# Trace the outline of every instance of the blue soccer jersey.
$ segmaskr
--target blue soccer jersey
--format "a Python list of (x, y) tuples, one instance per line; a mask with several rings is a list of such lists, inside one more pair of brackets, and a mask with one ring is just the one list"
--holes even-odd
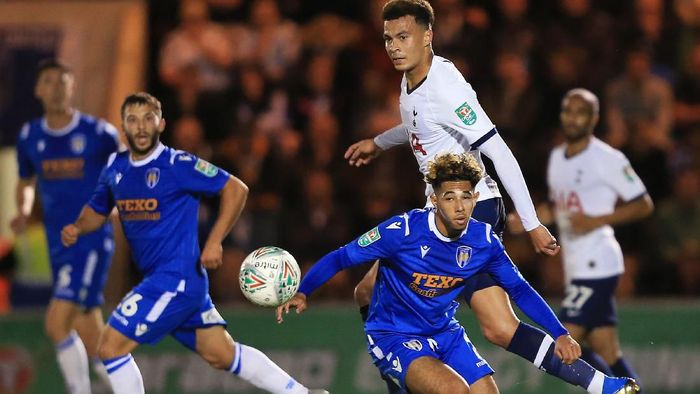
[(206, 273), (199, 263), (200, 251), (198, 240), (198, 213), (200, 196), (214, 195), (220, 192), (230, 177), (228, 173), (209, 163), (190, 154), (169, 148), (160, 143), (150, 156), (140, 161), (132, 161), (128, 152), (119, 153), (103, 171), (96, 189), (88, 205), (98, 213), (107, 215), (116, 205), (134, 260), (146, 277), (155, 273), (172, 273), (184, 279), (206, 277)]
[(463, 289), (465, 280), (481, 272), (488, 272), (511, 296), (524, 312), (547, 329), (555, 337), (567, 333), (549, 308), (524, 279), (510, 259), (498, 237), (493, 232), (490, 225), (471, 219), (467, 228), (458, 238), (450, 239), (441, 234), (435, 225), (435, 209), (419, 209), (387, 220), (349, 244), (323, 258), (305, 277), (300, 287), (300, 292), (308, 294), (340, 269), (379, 259), (381, 262), (365, 328), (368, 333), (394, 332), (428, 336), (459, 327), (454, 317), (458, 304), (455, 300)]
[(144, 280), (127, 295), (111, 315), (108, 324), (126, 336), (140, 343), (155, 343), (169, 333), (189, 348), (195, 349), (195, 329), (226, 324), (215, 308), (209, 296), (207, 275), (200, 263), (200, 250), (198, 242), (198, 213), (200, 196), (218, 194), (230, 178), (228, 173), (209, 163), (190, 154), (159, 144), (149, 156), (139, 161), (132, 161), (128, 152), (117, 154), (103, 171), (96, 189), (88, 205), (98, 213), (105, 215), (116, 205), (135, 262), (145, 276)]
[[(66, 249), (61, 245), (60, 234), (62, 227), (73, 222), (79, 215), (82, 208), (88, 201), (97, 184), (100, 173), (105, 166), (110, 155), (118, 150), (119, 141), (116, 129), (109, 123), (75, 111), (73, 118), (69, 125), (59, 130), (53, 130), (48, 127), (44, 118), (34, 120), (24, 125), (17, 146), (17, 153), (20, 178), (27, 179), (36, 175), (38, 188), (43, 206), (44, 221), (52, 259)], [(111, 229), (106, 225), (101, 231), (111, 233)]]
[(27, 179), (36, 176), (38, 190), (43, 207), (43, 213), (55, 287), (54, 297), (69, 300), (87, 307), (97, 306), (102, 303), (102, 290), (113, 251), (112, 229), (109, 223), (93, 233), (81, 238), (78, 243), (69, 248), (63, 246), (60, 239), (60, 232), (63, 227), (75, 220), (95, 189), (100, 173), (106, 164), (110, 155), (118, 149), (119, 141), (116, 129), (109, 123), (75, 111), (71, 123), (59, 130), (50, 129), (43, 117), (23, 125), (17, 147), (19, 178)]

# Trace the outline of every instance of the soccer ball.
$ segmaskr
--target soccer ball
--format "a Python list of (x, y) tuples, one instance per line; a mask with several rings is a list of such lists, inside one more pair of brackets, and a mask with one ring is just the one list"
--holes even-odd
[(255, 250), (246, 257), (241, 266), (239, 277), (240, 287), (243, 294), (248, 300), (257, 305), (268, 307), (276, 307), (285, 303), (295, 295), (299, 287), (301, 273), (295, 258), (286, 250), (272, 246), (266, 246)]

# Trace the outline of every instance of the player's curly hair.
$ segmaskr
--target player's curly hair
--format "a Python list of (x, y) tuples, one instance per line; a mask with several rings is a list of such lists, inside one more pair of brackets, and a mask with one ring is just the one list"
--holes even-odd
[(424, 0), (390, 0), (383, 6), (382, 15), (384, 21), (393, 20), (400, 18), (407, 15), (411, 15), (415, 18), (416, 22), (424, 26), (428, 29), (431, 29), (434, 23), (434, 12), (432, 7), (428, 1)]
[(157, 98), (150, 94), (145, 92), (138, 92), (128, 95), (125, 99), (121, 107), (121, 117), (124, 118), (125, 114), (126, 108), (133, 105), (150, 105), (155, 111), (158, 116), (162, 118), (162, 107), (161, 103)]
[(469, 181), (474, 188), (483, 176), (483, 171), (474, 157), (467, 153), (458, 154), (450, 153), (446, 153), (434, 157), (428, 164), (427, 172), (424, 178), (425, 182), (431, 184), (433, 189), (437, 189), (442, 183), (450, 181)]

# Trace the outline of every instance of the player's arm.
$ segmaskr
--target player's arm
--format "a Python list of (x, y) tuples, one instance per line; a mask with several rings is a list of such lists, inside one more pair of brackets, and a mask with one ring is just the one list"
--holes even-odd
[(314, 264), (301, 281), (298, 292), (293, 296), (291, 300), (277, 308), (277, 323), (283, 323), (283, 314), (287, 314), (290, 308), (295, 308), (298, 314), (304, 311), (307, 307), (307, 296), (325, 283), (342, 270), (352, 266), (364, 263), (366, 261), (352, 261), (349, 257), (345, 246), (329, 253), (324, 256)]
[(29, 178), (20, 178), (15, 189), (15, 201), (17, 212), (16, 216), (11, 221), (10, 226), (15, 233), (19, 234), (25, 231), (28, 218), (30, 216), (34, 200), (36, 189), (36, 175)]
[(282, 315), (289, 312), (290, 307), (294, 307), (299, 314), (307, 308), (306, 299), (310, 294), (329, 280), (341, 270), (378, 259), (390, 257), (397, 249), (401, 241), (409, 233), (399, 229), (386, 229), (389, 224), (396, 223), (395, 219), (408, 218), (404, 215), (385, 222), (374, 228), (347, 245), (327, 254), (314, 264), (302, 279), (298, 292), (290, 301), (277, 308), (277, 320), (280, 324), (283, 320)]
[(95, 231), (104, 225), (108, 218), (108, 215), (104, 215), (97, 212), (88, 205), (85, 205), (82, 210), (78, 218), (74, 223), (66, 225), (61, 232), (61, 239), (64, 246), (68, 247), (76, 243), (80, 236)]
[[(581, 354), (580, 346), (571, 337), (566, 329), (558, 319), (550, 307), (522, 276), (508, 256), (499, 241), (495, 240), (497, 244), (494, 248), (495, 254), (487, 268), (496, 280), (506, 291), (516, 304), (529, 318), (542, 327), (555, 339), (555, 352), (567, 365), (579, 358)], [(496, 239), (494, 234), (491, 239)]]
[(520, 167), (512, 152), (503, 139), (497, 132), (490, 137), (477, 148), (491, 160), (502, 183), (512, 200), (525, 230), (529, 233), (533, 245), (538, 253), (544, 253), (548, 255), (555, 255), (559, 250), (556, 240), (545, 226), (540, 223)]
[[(74, 223), (66, 225), (61, 232), (61, 240), (64, 246), (68, 247), (76, 243), (80, 236), (97, 230), (107, 221), (114, 207), (114, 200), (109, 186), (111, 173), (109, 164), (102, 171), (98, 180), (98, 184), (89, 201), (83, 208), (78, 218)], [(111, 163), (116, 155), (115, 153), (108, 161)]]
[(588, 232), (598, 227), (606, 225), (617, 225), (639, 220), (648, 216), (653, 212), (654, 206), (653, 202), (641, 180), (631, 167), (629, 162), (621, 152), (616, 152), (607, 157), (603, 158), (600, 163), (592, 163), (598, 166), (598, 172), (606, 184), (615, 191), (623, 202), (615, 207), (612, 213), (599, 216), (588, 216), (581, 213), (572, 214), (570, 220), (573, 231), (580, 234)]
[(248, 196), (248, 188), (246, 184), (239, 179), (231, 175), (220, 192), (220, 198), (219, 213), (216, 221), (207, 239), (200, 258), (202, 264), (205, 268), (214, 269), (218, 268), (222, 263), (223, 254), (222, 241), (229, 233), (241, 214)]
[(385, 131), (372, 139), (365, 139), (351, 145), (344, 154), (344, 158), (347, 159), (350, 165), (358, 167), (368, 164), (375, 158), (379, 156), (382, 152), (396, 146), (407, 144), (409, 141), (406, 129), (402, 123), (390, 129)]
[(579, 213), (572, 214), (570, 218), (571, 227), (575, 233), (581, 234), (589, 232), (601, 226), (608, 225), (612, 226), (631, 222), (642, 219), (650, 215), (654, 209), (654, 205), (650, 195), (646, 193), (628, 202), (616, 206), (613, 212), (607, 215), (595, 216), (590, 216)]

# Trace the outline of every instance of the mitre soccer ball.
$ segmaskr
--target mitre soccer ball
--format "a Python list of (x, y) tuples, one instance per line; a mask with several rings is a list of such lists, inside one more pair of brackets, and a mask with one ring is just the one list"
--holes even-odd
[(240, 287), (243, 294), (248, 300), (257, 305), (268, 307), (275, 307), (283, 304), (295, 295), (299, 287), (301, 273), (295, 258), (286, 250), (272, 246), (267, 246), (255, 250), (246, 257), (241, 266), (239, 277)]

